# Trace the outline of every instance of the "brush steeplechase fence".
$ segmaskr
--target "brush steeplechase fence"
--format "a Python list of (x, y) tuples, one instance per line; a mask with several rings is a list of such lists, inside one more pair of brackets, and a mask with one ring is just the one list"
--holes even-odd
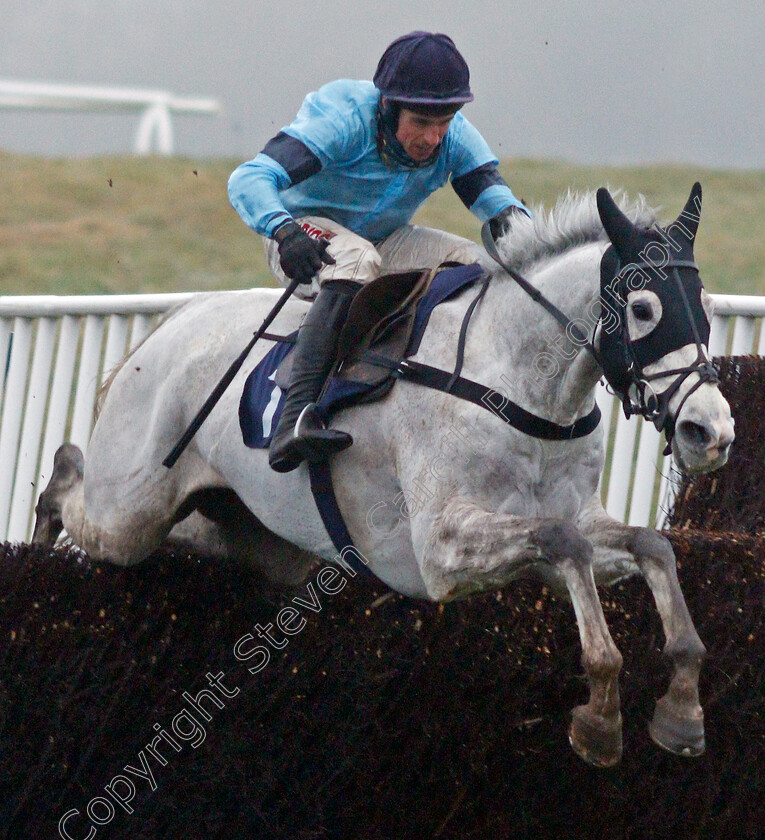
[[(85, 449), (91, 430), (97, 389), (117, 362), (151, 331), (158, 316), (192, 297), (193, 293), (99, 296), (0, 296), (0, 414), (0, 540), (25, 542), (31, 537), (36, 499), (49, 480), (55, 451), (62, 442), (70, 441)], [(603, 499), (609, 514), (630, 524), (662, 526), (676, 486), (669, 458), (662, 456), (662, 437), (651, 424), (635, 418), (627, 421), (614, 398), (603, 388), (598, 395), (608, 439), (607, 465), (602, 484)], [(765, 297), (714, 295), (716, 310), (710, 340), (711, 356), (765, 354), (765, 331), (760, 327), (765, 313)], [(631, 469), (610, 470), (610, 463), (631, 464)]]

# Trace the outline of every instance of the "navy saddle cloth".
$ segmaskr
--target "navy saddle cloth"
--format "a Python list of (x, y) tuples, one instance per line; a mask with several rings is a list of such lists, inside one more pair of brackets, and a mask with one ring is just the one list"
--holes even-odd
[[(285, 401), (285, 393), (275, 382), (277, 371), (280, 365), (293, 349), (295, 332), (274, 346), (251, 373), (246, 380), (239, 406), (239, 417), (244, 443), (250, 448), (268, 448)], [(447, 268), (437, 274), (425, 293), (417, 304), (412, 332), (404, 356), (406, 358), (416, 353), (432, 312), (436, 306), (483, 277), (483, 271), (478, 263), (469, 265)], [(332, 377), (319, 404), (322, 413), (327, 421), (338, 411), (350, 405), (369, 399), (371, 392), (381, 389), (377, 385)], [(380, 396), (388, 391), (380, 391)]]

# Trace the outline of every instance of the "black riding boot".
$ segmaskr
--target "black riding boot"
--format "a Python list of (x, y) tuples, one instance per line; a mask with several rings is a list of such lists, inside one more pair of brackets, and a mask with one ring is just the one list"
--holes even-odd
[(269, 464), (276, 472), (288, 472), (297, 468), (303, 460), (321, 460), (350, 446), (353, 441), (350, 435), (342, 431), (325, 428), (316, 411), (315, 404), (332, 366), (340, 332), (346, 320), (352, 299), (362, 284), (351, 281), (328, 281), (322, 285), (299, 330), (294, 350), (292, 371), (284, 407), (269, 449)]

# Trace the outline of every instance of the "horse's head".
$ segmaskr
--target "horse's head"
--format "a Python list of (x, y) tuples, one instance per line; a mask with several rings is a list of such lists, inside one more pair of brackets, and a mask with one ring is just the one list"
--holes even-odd
[(668, 227), (637, 228), (619, 209), (606, 189), (600, 189), (596, 195), (600, 218), (612, 244), (604, 253), (601, 264), (601, 315), (599, 353), (606, 379), (622, 401), (626, 415), (640, 414), (664, 431), (678, 465), (689, 472), (710, 471), (725, 464), (734, 435), (729, 406), (717, 387), (719, 379), (707, 353), (713, 303), (702, 286), (692, 251), (701, 211), (701, 186), (696, 182), (683, 211)]

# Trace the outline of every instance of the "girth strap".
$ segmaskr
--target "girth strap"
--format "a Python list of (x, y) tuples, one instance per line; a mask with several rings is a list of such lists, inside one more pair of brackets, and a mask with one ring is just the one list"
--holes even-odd
[(354, 573), (370, 580), (375, 579), (369, 569), (359, 558), (339, 508), (333, 487), (329, 460), (323, 460), (318, 462), (309, 462), (308, 466), (311, 490), (320, 516), (333, 544), (339, 555), (342, 562), (351, 567)]

